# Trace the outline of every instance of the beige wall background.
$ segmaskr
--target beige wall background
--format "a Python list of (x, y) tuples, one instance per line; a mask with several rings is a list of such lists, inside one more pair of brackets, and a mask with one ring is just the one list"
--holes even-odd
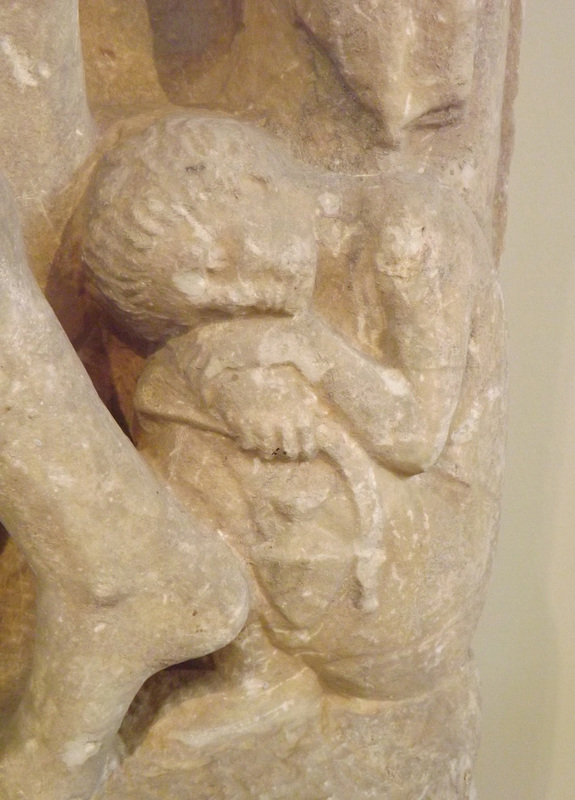
[(484, 717), (483, 741), (476, 775), (480, 800), (575, 800), (575, 0), (527, 0), (520, 77), (520, 91), (516, 107), (516, 145), (510, 185), (510, 212), (503, 271), (510, 332), (510, 418), (507, 470), (501, 535), (489, 599), (475, 645), (482, 676)]

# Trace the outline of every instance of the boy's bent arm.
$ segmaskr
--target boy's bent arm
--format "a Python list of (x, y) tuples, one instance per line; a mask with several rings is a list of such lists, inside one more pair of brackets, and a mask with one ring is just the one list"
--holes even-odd
[(369, 273), (374, 301), (383, 321), (378, 357), (366, 354), (335, 332), (317, 316), (309, 316), (307, 335), (328, 365), (319, 381), (322, 395), (345, 417), (351, 429), (374, 458), (384, 465), (400, 472), (412, 474), (426, 470), (435, 463), (445, 444), (457, 402), (466, 365), (476, 291), (481, 273), (488, 276), (489, 256), (474, 232), (464, 231), (454, 243), (441, 241), (434, 249), (423, 247), (417, 257), (393, 263), (367, 263), (355, 276), (359, 282)]

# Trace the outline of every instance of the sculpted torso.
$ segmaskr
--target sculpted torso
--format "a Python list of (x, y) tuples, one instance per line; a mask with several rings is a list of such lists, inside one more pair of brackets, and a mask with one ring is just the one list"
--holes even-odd
[[(243, 563), (251, 601), (247, 623), (236, 639), (204, 661), (155, 678), (136, 703), (123, 727), (129, 754), (97, 796), (103, 800), (199, 798), (450, 800), (475, 798), (470, 772), (478, 737), (478, 687), (469, 648), (482, 607), (498, 521), (505, 411), (504, 320), (491, 238), (495, 156), (480, 170), (481, 104), (471, 100), (477, 13), (495, 26), (494, 12), (459, 0), (442, 0), (435, 15), (418, 3), (404, 7), (334, 1), (269, 4), (251, 0), (241, 10), (233, 3), (213, 4), (222, 32), (196, 61), (170, 60), (167, 42), (177, 34), (151, 15), (160, 80), (170, 100), (196, 109), (166, 109), (112, 130), (73, 218), (84, 287), (103, 313), (107, 354), (126, 428), (160, 484), (168, 486), (208, 538), (222, 536)], [(210, 651), (203, 645), (164, 660), (161, 666)], [(467, 124), (473, 136), (474, 167), (465, 164)], [(190, 601), (165, 591), (184, 618)], [(264, 28), (276, 58), (259, 54)], [(235, 635), (239, 611), (228, 635), (216, 639), (213, 650)], [(122, 363), (130, 365), (137, 380), (123, 380)], [(168, 700), (157, 711), (154, 692)]]

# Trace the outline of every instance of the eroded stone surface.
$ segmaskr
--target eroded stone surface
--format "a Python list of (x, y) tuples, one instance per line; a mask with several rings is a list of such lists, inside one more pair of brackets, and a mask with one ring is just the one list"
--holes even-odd
[[(477, 683), (469, 649), (485, 595), (498, 521), (505, 413), (504, 324), (496, 265), (502, 235), (518, 23), (517, 2), (386, 2), (137, 0), (121, 5), (82, 0), (80, 18), (86, 65), (88, 96), (102, 133), (90, 160), (48, 215), (71, 214), (52, 268), (47, 292), (99, 390), (139, 448), (139, 456), (105, 413), (27, 274), (9, 201), (5, 196), (3, 357), (11, 415), (4, 418), (2, 518), (38, 576), (38, 628), (31, 680), (6, 742), (0, 777), (8, 798), (85, 799), (248, 798), (471, 800), (479, 721)], [(163, 666), (214, 651), (213, 656), (153, 675), (126, 712), (138, 685)], [(24, 672), (7, 669), (5, 697), (14, 699)], [(244, 574), (250, 585), (251, 611), (244, 629), (230, 645), (246, 613)], [(63, 48), (59, 54), (81, 76), (79, 52)], [(51, 148), (49, 121), (36, 137), (40, 153)], [(24, 754), (34, 750), (37, 770), (24, 770)], [(242, 573), (220, 537), (241, 557)], [(29, 631), (17, 618), (6, 629)], [(39, 231), (26, 219), (28, 240)], [(57, 166), (63, 185), (72, 175)]]
[(3, 183), (1, 200), (0, 281), (0, 339), (2, 348), (0, 440), (1, 512), (4, 524), (18, 544), (37, 577), (37, 627), (31, 672), (17, 713), (3, 733), (0, 785), (3, 797), (89, 798), (99, 783), (110, 760), (114, 736), (136, 691), (147, 677), (165, 665), (206, 654), (230, 640), (242, 627), (247, 611), (246, 586), (239, 563), (220, 538), (193, 521), (156, 480), (100, 402), (74, 352), (28, 270), (10, 196)]

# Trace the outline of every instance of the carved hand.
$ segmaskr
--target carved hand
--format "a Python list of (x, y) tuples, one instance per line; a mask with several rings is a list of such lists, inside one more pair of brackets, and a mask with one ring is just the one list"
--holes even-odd
[(262, 458), (310, 459), (316, 454), (317, 448), (315, 429), (319, 408), (317, 398), (293, 366), (282, 365), (268, 368), (226, 369), (217, 376), (204, 382), (202, 393), (206, 404), (222, 418), (243, 449), (256, 451)]

